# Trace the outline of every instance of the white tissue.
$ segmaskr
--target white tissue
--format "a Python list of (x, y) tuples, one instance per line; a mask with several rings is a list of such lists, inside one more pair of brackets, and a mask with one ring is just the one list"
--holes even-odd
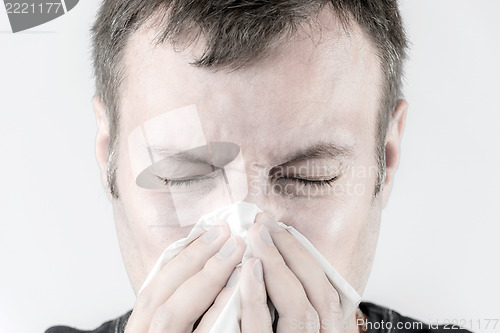
[[(226, 221), (230, 227), (232, 234), (240, 236), (244, 240), (248, 242), (247, 237), (247, 231), (254, 222), (255, 216), (262, 211), (259, 207), (252, 203), (244, 202), (241, 201), (221, 208), (202, 216), (194, 226), (189, 235), (185, 238), (176, 241), (166, 248), (159, 258), (140, 289), (139, 293), (145, 288), (158, 273), (164, 265), (195, 239), (205, 232), (218, 221)], [(280, 226), (288, 230), (312, 255), (317, 261), (323, 269), (327, 277), (339, 294), (341, 302), (342, 312), (344, 316), (344, 321), (356, 309), (362, 297), (356, 291), (333, 267), (313, 245), (301, 234), (296, 229), (281, 222), (278, 222)], [(240, 331), (239, 322), (241, 312), (238, 288), (239, 284), (237, 283), (234, 291), (224, 308), (210, 330), (210, 333), (231, 333)], [(251, 257), (250, 247), (248, 245), (243, 257), (242, 262)]]

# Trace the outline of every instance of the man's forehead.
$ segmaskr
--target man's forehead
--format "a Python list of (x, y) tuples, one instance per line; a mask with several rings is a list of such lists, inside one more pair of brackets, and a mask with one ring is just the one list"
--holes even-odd
[[(320, 104), (325, 101), (325, 97), (334, 93), (337, 85), (342, 85), (343, 81), (370, 80), (371, 75), (376, 87), (379, 79), (378, 70), (379, 65), (372, 47), (357, 33), (347, 34), (324, 29), (315, 31), (316, 37), (303, 34), (269, 53), (266, 57), (251, 65), (236, 70), (199, 68), (192, 65), (195, 58), (194, 47), (180, 52), (174, 50), (171, 44), (154, 45), (151, 40), (156, 35), (153, 31), (142, 30), (134, 34), (128, 46), (124, 61), (125, 76), (123, 81), (122, 108), (134, 98), (140, 100), (140, 108), (135, 108), (126, 116), (133, 116), (129, 120), (137, 124), (166, 111), (190, 104), (203, 105), (203, 101), (208, 99), (225, 98), (224, 93), (230, 94), (229, 86), (244, 106), (252, 103), (259, 104), (299, 103), (306, 107), (308, 103)], [(252, 93), (266, 86), (268, 95), (258, 94), (258, 99)], [(295, 100), (291, 100), (287, 94), (292, 89), (296, 90)], [(313, 38), (320, 38), (320, 43)]]
[[(339, 21), (327, 5), (316, 18), (310, 22), (301, 24), (291, 33), (286, 33), (270, 45), (263, 45), (266, 49), (261, 53), (256, 52), (254, 61), (250, 61), (242, 65), (235, 60), (237, 67), (233, 67), (231, 63), (220, 61), (221, 64), (207, 68), (202, 66), (198, 67), (192, 65), (201, 58), (206, 50), (207, 41), (202, 33), (195, 39), (187, 38), (185, 44), (181, 43), (174, 46), (168, 40), (158, 45), (158, 38), (162, 33), (160, 25), (149, 22), (144, 23), (136, 32), (131, 35), (127, 44), (124, 61), (126, 74), (136, 70), (146, 71), (150, 68), (162, 63), (168, 65), (168, 61), (175, 61), (175, 66), (191, 67), (199, 72), (216, 73), (225, 73), (261, 71), (263, 69), (273, 69), (296, 63), (308, 63), (312, 65), (319, 65), (319, 59), (328, 62), (329, 69), (340, 71), (356, 58), (360, 50), (366, 50), (370, 53), (375, 53), (358, 24), (354, 21), (350, 22), (348, 31)], [(241, 41), (235, 39), (235, 43)]]

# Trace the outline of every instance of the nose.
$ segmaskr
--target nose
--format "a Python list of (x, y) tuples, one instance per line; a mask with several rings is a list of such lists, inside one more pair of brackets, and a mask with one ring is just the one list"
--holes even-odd
[(258, 167), (254, 165), (247, 170), (247, 176), (248, 192), (243, 201), (254, 203), (262, 210), (270, 214), (274, 218), (279, 221), (284, 214), (284, 210), (283, 205), (280, 205), (280, 201), (277, 194), (273, 193), (272, 186), (267, 168), (263, 167)]

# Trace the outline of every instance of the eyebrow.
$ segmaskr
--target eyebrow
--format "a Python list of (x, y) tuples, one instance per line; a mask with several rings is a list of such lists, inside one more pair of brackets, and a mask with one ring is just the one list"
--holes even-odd
[(334, 159), (339, 160), (351, 157), (355, 146), (345, 145), (340, 145), (336, 143), (328, 141), (322, 141), (301, 149), (288, 155), (284, 158), (285, 162), (281, 164), (285, 164), (307, 160), (314, 159)]
[[(282, 160), (286, 161), (280, 165), (314, 159), (332, 159), (341, 160), (349, 157), (353, 154), (354, 147), (349, 145), (341, 145), (327, 141), (322, 141), (301, 149), (288, 155)], [(150, 146), (148, 149), (152, 162), (159, 162), (154, 160), (153, 156), (161, 156), (161, 160), (168, 158), (181, 162), (202, 163), (210, 164), (210, 157), (204, 158), (194, 154), (189, 150), (182, 151), (165, 147)]]

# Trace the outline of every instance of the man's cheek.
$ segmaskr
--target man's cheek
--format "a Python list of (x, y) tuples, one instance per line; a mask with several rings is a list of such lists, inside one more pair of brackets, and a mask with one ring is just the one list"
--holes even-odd
[(151, 229), (161, 231), (175, 228), (179, 228), (179, 225), (174, 203), (171, 196), (167, 193), (150, 191), (136, 187), (135, 191), (137, 194), (131, 203), (134, 207), (134, 213), (142, 219), (141, 223)]
[(183, 227), (179, 226), (175, 206), (170, 196), (164, 193), (149, 193), (146, 195), (137, 197), (130, 204), (130, 213), (134, 218), (134, 224), (141, 229), (141, 233), (146, 235), (152, 243), (165, 245), (165, 243), (170, 243), (176, 240), (187, 236), (196, 220), (190, 225)]
[(284, 223), (292, 226), (305, 236), (332, 265), (351, 283), (358, 284), (354, 279), (351, 273), (356, 269), (352, 266), (353, 257), (358, 250), (359, 242), (359, 238), (365, 235), (364, 229), (368, 227), (371, 221), (370, 212), (372, 207), (369, 200), (365, 198), (358, 198), (358, 200), (343, 200), (332, 197), (332, 198), (321, 200), (310, 200), (302, 202), (297, 202), (288, 208), (287, 213), (281, 219)]

